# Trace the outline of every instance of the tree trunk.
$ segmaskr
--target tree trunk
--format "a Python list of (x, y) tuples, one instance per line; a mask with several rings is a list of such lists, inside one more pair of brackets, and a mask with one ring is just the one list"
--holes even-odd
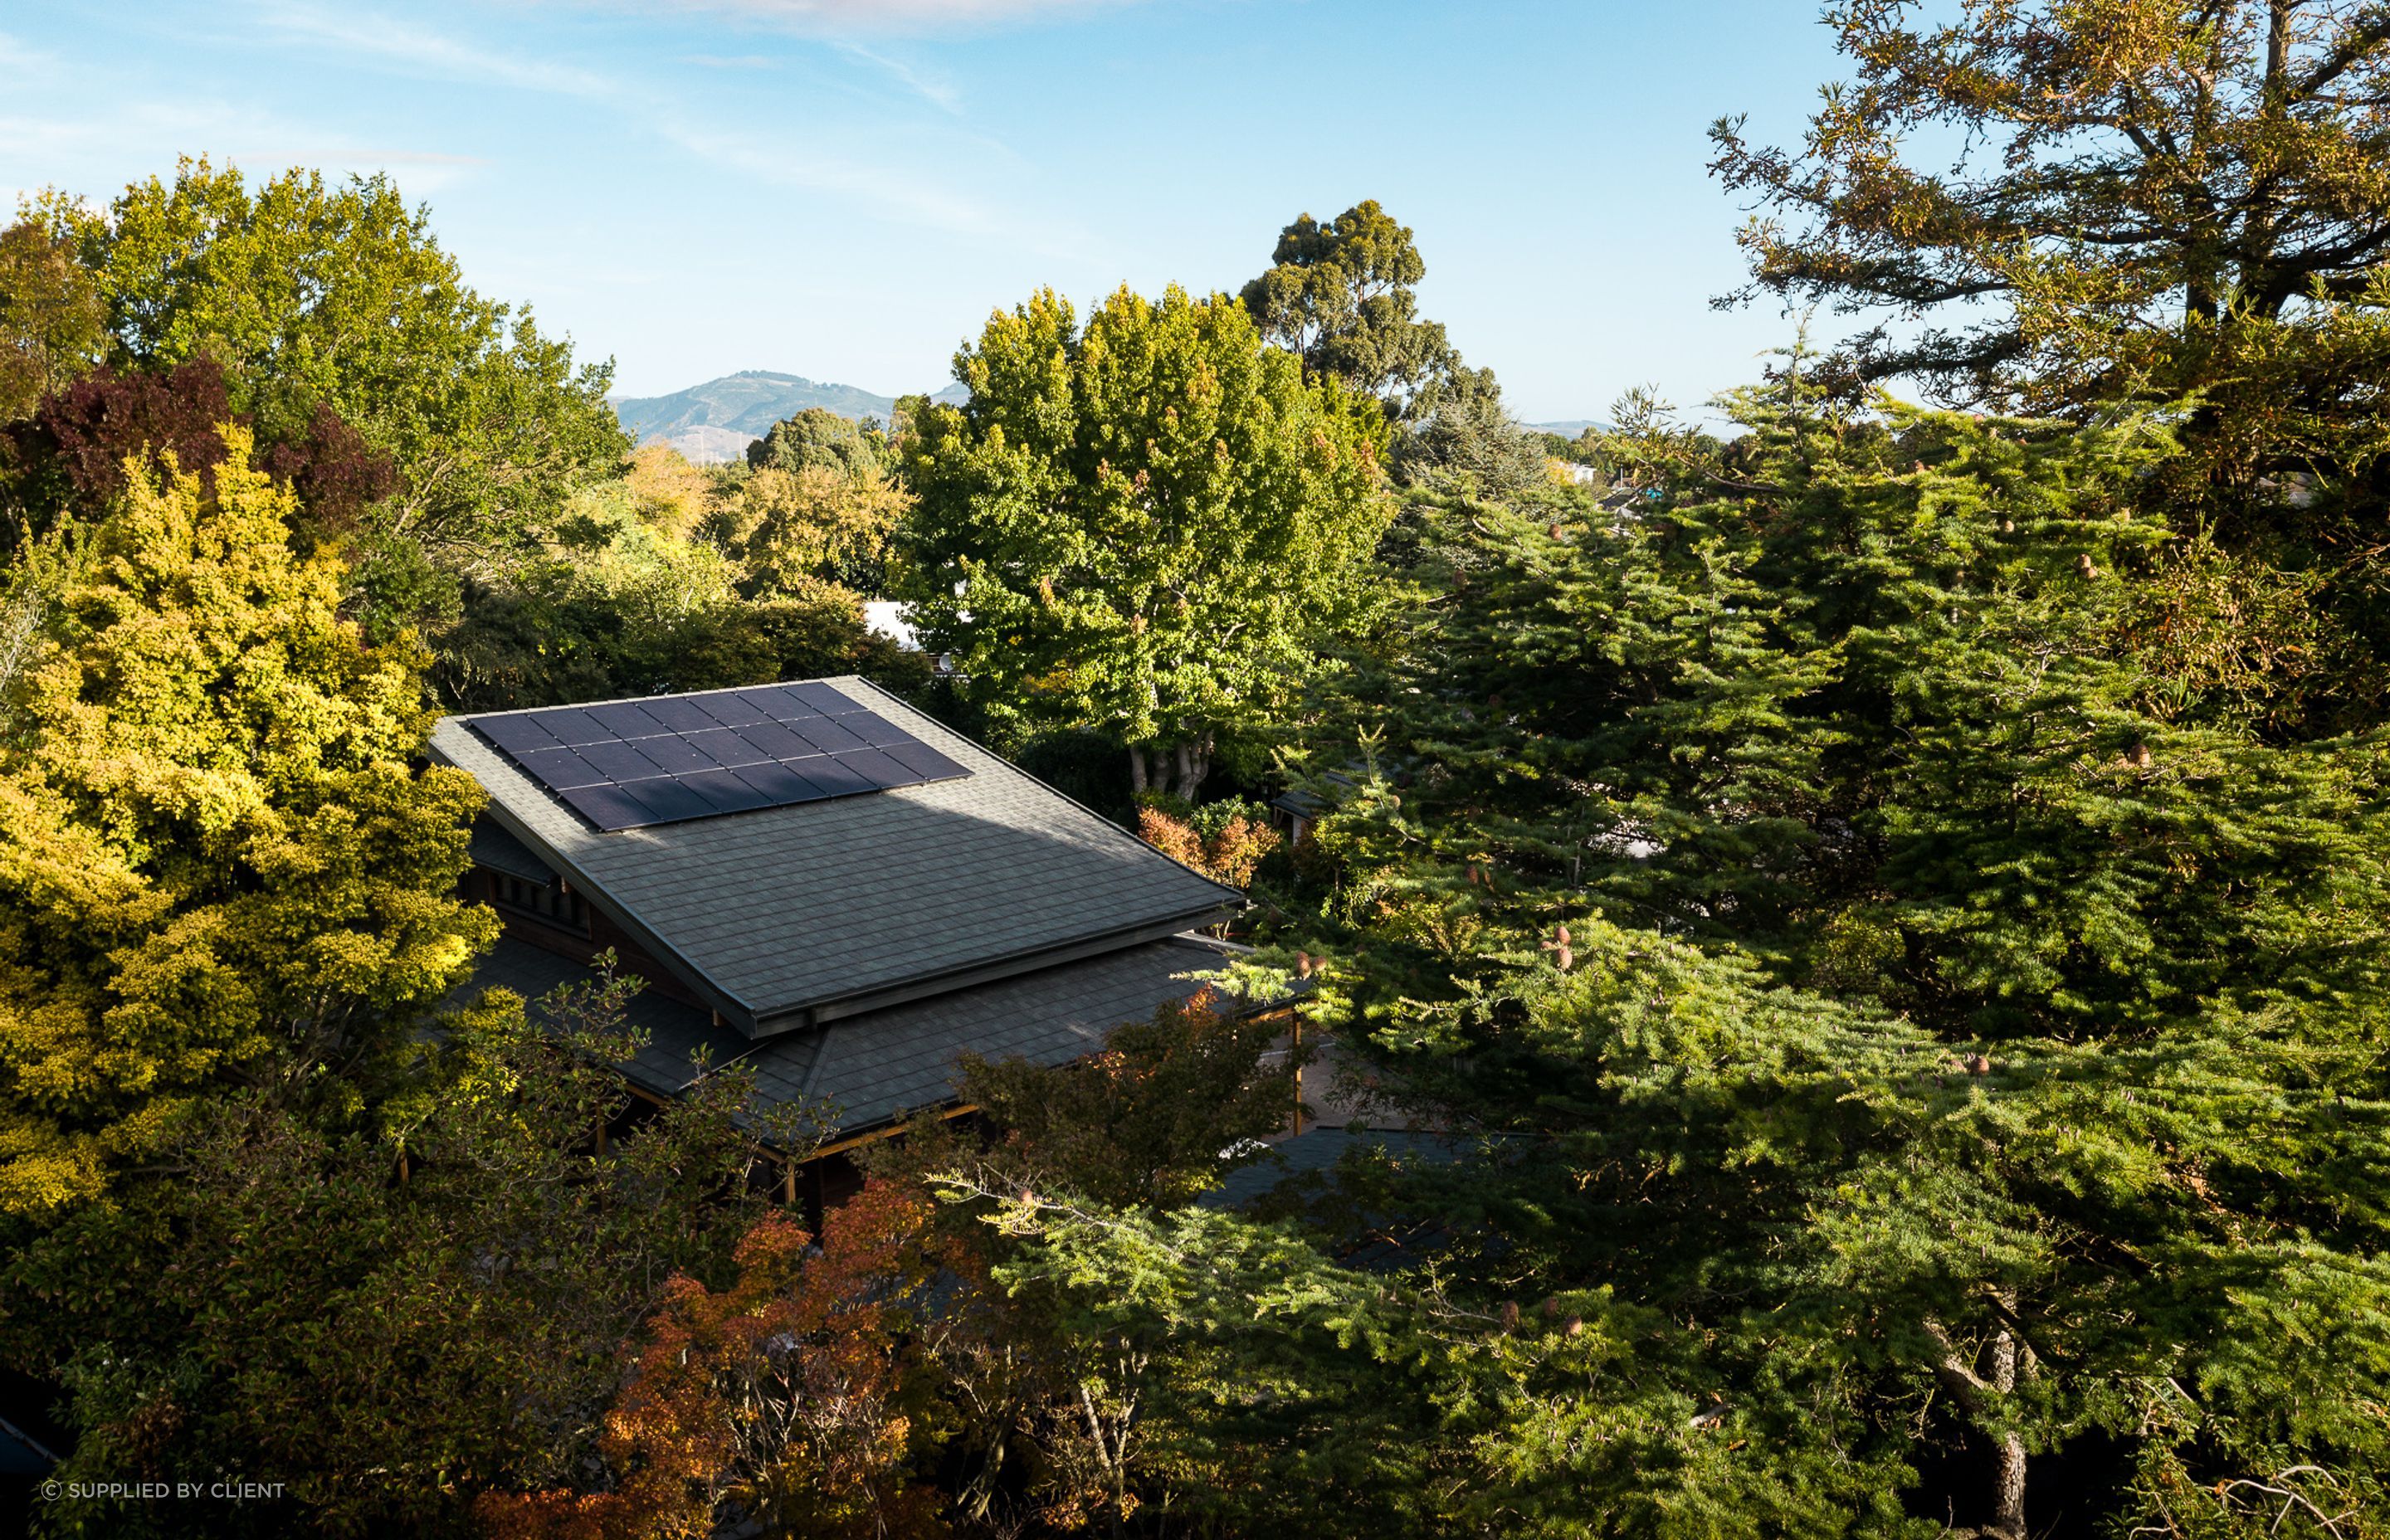
[(2002, 1436), (1997, 1458), (1995, 1510), (1989, 1532), (2006, 1540), (2027, 1540), (2024, 1514), (2024, 1500), (2027, 1455), (2022, 1438), (2013, 1432)]
[[(1933, 1371), (1953, 1401), (1980, 1424), (1993, 1419), (2018, 1387), (2020, 1372), (2030, 1373), (2035, 1360), (2030, 1346), (2022, 1346), (2014, 1330), (2005, 1325), (1989, 1342), (1991, 1374), (1987, 1379), (1975, 1371), (1973, 1355), (1962, 1354), (1939, 1321), (1928, 1319), (1925, 1330), (1942, 1354)], [(1979, 1533), (2003, 1540), (2028, 1540), (2024, 1508), (2027, 1454), (2022, 1435), (2011, 1431), (1998, 1434), (1994, 1465), (1991, 1521)], [(2017, 1295), (2011, 1290), (1997, 1294), (2005, 1319), (2014, 1320)]]
[[(2025, 1540), (2024, 1495), (2027, 1456), (2021, 1436), (2011, 1431), (2001, 1435), (1996, 1462), (1993, 1531), (2007, 1540)], [(2014, 1332), (2003, 1328), (1993, 1341), (1991, 1385), (2005, 1401), (2017, 1387), (2019, 1353)], [(2015, 1296), (2011, 1292), (2001, 1299), (2012, 1314)]]
[(1152, 790), (1182, 798), (1191, 802), (1209, 774), (1214, 737), (1208, 732), (1197, 738), (1181, 739), (1174, 744), (1137, 745), (1128, 749), (1132, 788), (1136, 794)]
[(1211, 734), (1206, 733), (1198, 738), (1181, 741), (1176, 748), (1176, 776), (1175, 789), (1177, 795), (1191, 802), (1203, 780), (1208, 777), (1214, 739)]

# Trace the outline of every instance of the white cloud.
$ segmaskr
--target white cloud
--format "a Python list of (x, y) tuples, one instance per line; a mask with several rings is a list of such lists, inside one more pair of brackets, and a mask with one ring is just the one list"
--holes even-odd
[[(767, 185), (832, 193), (905, 222), (959, 233), (988, 234), (1000, 223), (986, 204), (895, 167), (848, 160), (820, 142), (774, 142), (750, 133), (713, 126), (665, 91), (559, 62), (529, 59), (410, 23), (363, 12), (339, 13), (286, 3), (264, 14), (267, 24), (287, 38), (446, 79), (487, 83), (602, 102), (626, 120), (706, 162)], [(914, 92), (952, 113), (957, 108), (952, 89), (893, 60), (841, 40), (838, 48), (895, 76)]]
[(851, 41), (839, 41), (836, 45), (841, 53), (878, 68), (896, 80), (906, 88), (950, 114), (960, 114), (960, 94), (946, 79), (919, 71), (901, 60), (885, 56)]
[(521, 58), (508, 52), (481, 47), (398, 20), (364, 12), (334, 14), (310, 7), (277, 7), (264, 15), (266, 24), (290, 37), (318, 43), (443, 78), (506, 85), (522, 89), (600, 100), (619, 96), (623, 87), (606, 76), (568, 64)]
[(886, 34), (974, 29), (1070, 16), (1137, 3), (1141, 0), (583, 0), (620, 10), (680, 13), (703, 12), (813, 33)]

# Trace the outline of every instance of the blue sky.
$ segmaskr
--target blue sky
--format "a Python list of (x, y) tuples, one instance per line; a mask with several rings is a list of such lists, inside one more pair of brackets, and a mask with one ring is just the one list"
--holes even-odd
[(0, 3), (0, 198), (50, 184), (98, 198), (200, 151), (265, 173), (292, 164), (392, 173), (484, 293), (530, 304), (589, 356), (614, 356), (624, 393), (657, 394), (739, 368), (780, 369), (892, 393), (943, 383), (953, 350), (996, 308), (1047, 284), (1081, 302), (1120, 285), (1233, 289), (1265, 266), (1279, 227), (1304, 210), (1325, 217), (1372, 196), (1415, 230), (1429, 266), (1420, 304), (1531, 421), (1600, 416), (1625, 387), (1653, 383), (1684, 406), (1751, 377), (1792, 328), (1772, 305), (1714, 314), (1707, 299), (1738, 282), (1737, 209), (1704, 174), (1709, 121), (1745, 111), (1761, 135), (1788, 140), (1839, 61), (1806, 0), (1476, 4), (1345, 0), (508, 0), (436, 6), (307, 0), (46, 4)]

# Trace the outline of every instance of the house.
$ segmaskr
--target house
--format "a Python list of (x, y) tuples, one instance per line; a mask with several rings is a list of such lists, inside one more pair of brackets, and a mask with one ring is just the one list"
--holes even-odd
[[(657, 1103), (680, 1094), (711, 1066), (746, 1065), (765, 1096), (824, 1108), (832, 1159), (929, 1110), (955, 1110), (954, 1060), (964, 1052), (1058, 1065), (1094, 1052), (1111, 1029), (1201, 991), (1195, 973), (1222, 967), (1236, 948), (1199, 933), (1236, 912), (1242, 896), (1162, 853), (864, 680), (854, 677), (443, 719), (430, 736), (431, 757), (472, 774), (490, 800), (472, 833), (469, 892), (497, 909), (505, 931), (469, 988), (504, 984), (533, 999), (587, 976), (590, 959), (606, 948), (646, 984), (629, 1012), (650, 1040), (623, 1069), (636, 1093)], [(835, 1201), (852, 1164), (818, 1158), (803, 1170), (782, 1159), (787, 1195)]]

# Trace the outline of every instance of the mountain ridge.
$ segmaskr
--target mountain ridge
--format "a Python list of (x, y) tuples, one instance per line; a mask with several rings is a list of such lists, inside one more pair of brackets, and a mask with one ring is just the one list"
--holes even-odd
[[(611, 398), (619, 420), (639, 444), (667, 443), (699, 463), (716, 463), (737, 458), (776, 423), (809, 407), (820, 407), (856, 420), (869, 416), (887, 420), (897, 399), (842, 382), (817, 381), (803, 376), (766, 370), (743, 370), (660, 396)], [(932, 398), (954, 403), (967, 398), (967, 390), (959, 384), (949, 384)]]

